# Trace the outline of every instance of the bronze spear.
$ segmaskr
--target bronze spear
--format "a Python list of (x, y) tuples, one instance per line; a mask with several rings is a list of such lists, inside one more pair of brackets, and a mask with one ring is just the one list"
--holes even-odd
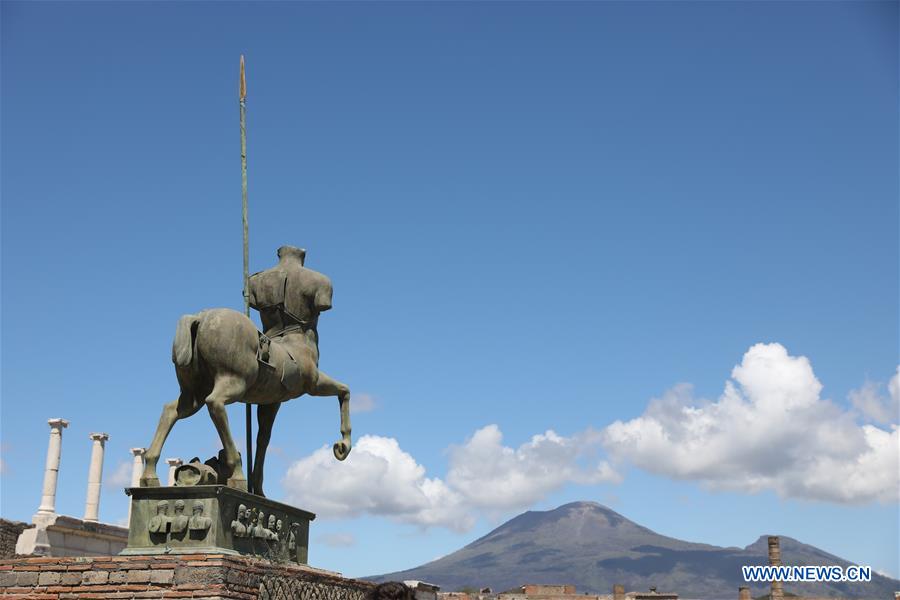
[[(250, 314), (249, 297), (249, 262), (247, 167), (246, 134), (246, 88), (244, 55), (240, 56), (240, 72), (239, 95), (240, 117), (241, 156), (242, 178), (242, 213), (243, 235), (243, 292), (245, 315), (249, 318)], [(248, 492), (254, 493), (252, 475), (252, 417), (251, 406), (248, 402), (245, 406), (246, 414), (246, 471)]]

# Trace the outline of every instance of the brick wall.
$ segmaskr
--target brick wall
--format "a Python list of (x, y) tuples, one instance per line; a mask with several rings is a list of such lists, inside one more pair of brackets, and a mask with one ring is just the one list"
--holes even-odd
[(553, 585), (527, 584), (523, 586), (525, 594), (529, 596), (542, 595), (570, 595), (576, 593), (574, 585)]
[(190, 598), (210, 600), (364, 600), (374, 585), (367, 582), (343, 578), (338, 574), (293, 564), (274, 564), (264, 560), (239, 556), (213, 555), (155, 555), (150, 556), (78, 557), (46, 557), (0, 560), (0, 600), (28, 599), (35, 600)]
[(8, 520), (0, 518), (0, 559), (13, 558), (15, 554), (16, 541), (23, 530), (32, 527), (32, 525), (22, 522)]

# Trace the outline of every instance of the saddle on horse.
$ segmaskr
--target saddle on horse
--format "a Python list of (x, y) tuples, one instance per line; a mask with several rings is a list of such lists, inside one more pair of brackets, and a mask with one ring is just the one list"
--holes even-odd
[(301, 368), (297, 361), (288, 348), (281, 344), (278, 338), (272, 339), (259, 331), (259, 347), (257, 353), (257, 359), (260, 369), (258, 377), (266, 379), (278, 378), (282, 386), (287, 393), (293, 393), (302, 388), (302, 375)]

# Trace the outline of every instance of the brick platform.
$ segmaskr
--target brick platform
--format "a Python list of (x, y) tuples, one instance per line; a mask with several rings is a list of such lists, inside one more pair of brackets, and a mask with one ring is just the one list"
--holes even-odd
[(0, 560), (0, 600), (27, 599), (31, 600), (190, 598), (209, 600), (364, 600), (374, 585), (363, 581), (343, 578), (339, 574), (294, 564), (278, 564), (250, 557), (223, 555), (180, 555), (92, 557), (41, 557)]

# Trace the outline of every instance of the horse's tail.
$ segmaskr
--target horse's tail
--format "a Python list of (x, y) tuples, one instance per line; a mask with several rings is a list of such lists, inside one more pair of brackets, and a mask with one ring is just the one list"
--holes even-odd
[(176, 330), (175, 337), (173, 342), (172, 359), (176, 366), (181, 367), (186, 367), (191, 363), (193, 351), (193, 343), (197, 328), (200, 321), (200, 315), (196, 314), (190, 314), (182, 316), (179, 320)]

